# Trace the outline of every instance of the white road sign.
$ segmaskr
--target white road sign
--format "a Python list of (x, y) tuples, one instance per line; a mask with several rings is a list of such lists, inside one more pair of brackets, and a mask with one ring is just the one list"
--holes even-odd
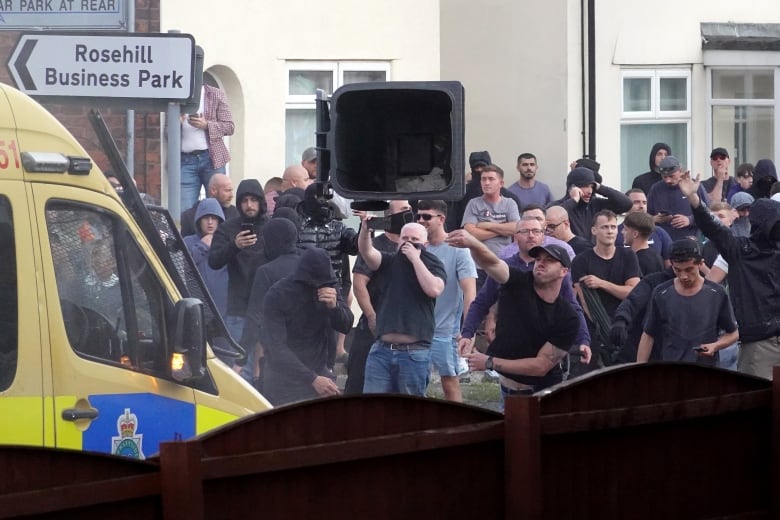
[(11, 72), (19, 89), (32, 96), (50, 96), (116, 98), (164, 99), (172, 101), (185, 100), (190, 97), (193, 81), (195, 41), (191, 35), (176, 33), (114, 34), (46, 33), (26, 33), (21, 36), (9, 62)]

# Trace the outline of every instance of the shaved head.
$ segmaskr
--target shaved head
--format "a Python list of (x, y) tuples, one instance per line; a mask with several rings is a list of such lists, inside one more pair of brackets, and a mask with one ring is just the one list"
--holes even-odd
[(282, 189), (285, 190), (294, 187), (305, 189), (311, 182), (307, 171), (302, 165), (290, 165), (284, 171), (282, 177)]

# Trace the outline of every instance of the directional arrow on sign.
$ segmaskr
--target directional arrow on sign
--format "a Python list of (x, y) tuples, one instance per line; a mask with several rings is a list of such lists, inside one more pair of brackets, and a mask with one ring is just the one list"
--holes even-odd
[(24, 90), (31, 91), (36, 90), (35, 84), (27, 68), (27, 62), (35, 47), (38, 40), (30, 38), (24, 42), (16, 59), (13, 63), (18, 76), (18, 82), (20, 82)]
[(189, 99), (192, 93), (195, 58), (195, 43), (192, 35), (177, 33), (104, 33), (52, 32), (23, 33), (9, 61), (12, 75), (19, 89), (31, 95), (42, 96), (138, 99), (136, 100), (183, 101)]

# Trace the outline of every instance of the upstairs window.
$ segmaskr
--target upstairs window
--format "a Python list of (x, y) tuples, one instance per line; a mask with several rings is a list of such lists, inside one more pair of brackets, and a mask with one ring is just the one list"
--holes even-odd
[(670, 145), (674, 154), (684, 166), (688, 164), (690, 136), (691, 104), (690, 69), (638, 69), (622, 70), (621, 77), (621, 184), (624, 190), (630, 188), (634, 177), (649, 170), (649, 155), (653, 145), (657, 142), (664, 142)]
[(390, 63), (382, 61), (372, 62), (333, 61), (311, 62), (298, 62), (290, 61), (288, 65), (288, 78), (285, 108), (285, 129), (286, 133), (285, 152), (285, 165), (300, 164), (303, 150), (316, 144), (315, 98), (317, 89), (322, 89), (329, 96), (339, 87), (348, 84), (362, 82), (382, 82), (390, 80)]

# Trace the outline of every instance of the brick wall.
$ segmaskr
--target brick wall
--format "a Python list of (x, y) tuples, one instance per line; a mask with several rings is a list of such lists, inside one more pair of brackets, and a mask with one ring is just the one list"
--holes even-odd
[[(42, 101), (43, 105), (77, 138), (101, 169), (105, 170), (109, 168), (108, 162), (86, 117), (89, 109), (94, 107), (100, 110), (123, 157), (126, 152), (126, 110), (75, 100), (73, 103), (54, 103)], [(160, 201), (161, 172), (160, 113), (135, 111), (135, 160), (134, 173), (139, 189), (153, 196), (156, 200)], [(135, 32), (160, 32), (160, 0), (135, 0)], [(19, 31), (0, 31), (0, 82), (15, 86), (7, 64), (20, 35)]]

